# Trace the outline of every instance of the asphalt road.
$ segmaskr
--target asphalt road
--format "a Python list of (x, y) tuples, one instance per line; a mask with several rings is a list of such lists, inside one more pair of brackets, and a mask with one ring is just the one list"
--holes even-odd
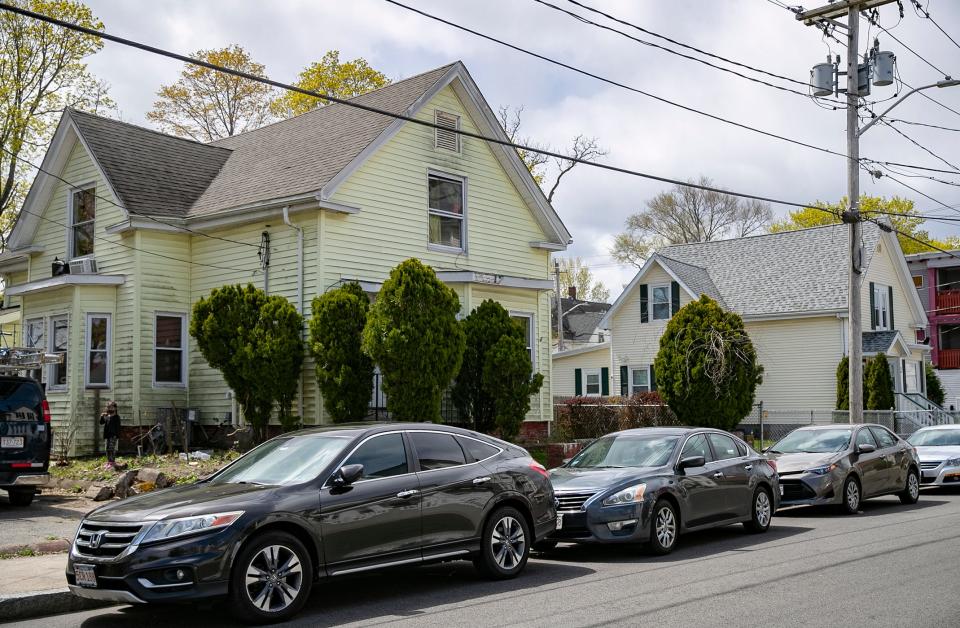
[[(292, 626), (542, 626), (547, 628), (608, 625), (669, 627), (806, 626), (873, 626), (960, 627), (960, 492), (923, 492), (919, 503), (905, 508), (895, 497), (866, 501), (862, 515), (842, 516), (830, 510), (794, 509), (778, 513), (768, 534), (751, 536), (738, 526), (682, 537), (677, 550), (670, 556), (653, 558), (632, 547), (562, 546), (547, 558), (532, 559), (525, 573), (515, 581), (495, 583), (479, 580), (468, 563), (451, 563), (327, 581), (317, 586), (310, 604)], [(205, 609), (186, 607), (155, 608), (126, 606), (52, 617), (16, 625), (101, 628), (136, 625), (165, 626), (232, 626), (222, 606)]]

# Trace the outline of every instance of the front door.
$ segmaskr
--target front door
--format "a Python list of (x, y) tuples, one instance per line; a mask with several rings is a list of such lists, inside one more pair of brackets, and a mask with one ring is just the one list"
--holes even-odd
[(688, 467), (677, 474), (679, 487), (686, 502), (687, 512), (681, 514), (682, 520), (685, 520), (685, 527), (692, 528), (724, 519), (725, 506), (723, 492), (719, 482), (723, 475), (719, 465), (715, 462), (705, 434), (700, 433), (689, 437), (684, 446), (679, 460), (696, 456), (703, 456), (706, 464), (701, 467)]
[(325, 558), (329, 574), (349, 572), (389, 563), (418, 562), (421, 558), (421, 501), (417, 476), (410, 468), (403, 436), (400, 432), (374, 435), (362, 443), (343, 464), (363, 464), (364, 470), (362, 478), (347, 487), (336, 487), (327, 482), (321, 492), (321, 524)]
[(494, 482), (489, 471), (479, 463), (468, 464), (467, 456), (455, 437), (449, 433), (425, 431), (412, 431), (408, 433), (419, 465), (418, 475), (422, 497), (423, 555), (427, 556), (457, 552), (473, 549), (480, 534), (486, 506), (494, 496)]
[(884, 455), (875, 439), (868, 428), (862, 427), (857, 433), (855, 442), (856, 446), (865, 445), (870, 445), (876, 448), (874, 452), (856, 454), (855, 466), (859, 469), (862, 486), (862, 491), (864, 498), (882, 491), (885, 483), (883, 478), (886, 470)]

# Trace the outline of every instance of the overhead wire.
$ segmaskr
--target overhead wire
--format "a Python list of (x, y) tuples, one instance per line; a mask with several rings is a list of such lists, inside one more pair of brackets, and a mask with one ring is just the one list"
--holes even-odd
[(885, 126), (891, 129), (908, 141), (953, 169), (955, 172), (960, 173), (960, 168), (915, 140), (892, 124), (889, 123), (885, 120), (881, 119), (880, 122)]
[(930, 14), (928, 9), (929, 7), (929, 2), (925, 9), (918, 0), (911, 0), (915, 11), (919, 16), (928, 20), (948, 39), (958, 48), (960, 48), (960, 44), (936, 22)]

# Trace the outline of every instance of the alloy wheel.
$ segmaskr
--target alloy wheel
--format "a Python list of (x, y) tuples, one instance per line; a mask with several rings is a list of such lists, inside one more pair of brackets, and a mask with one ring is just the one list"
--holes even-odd
[(859, 507), (860, 496), (858, 484), (854, 481), (847, 482), (846, 491), (846, 495), (845, 495), (848, 508), (852, 511), (857, 511)]
[(247, 596), (255, 607), (265, 612), (281, 612), (292, 604), (300, 592), (303, 582), (302, 566), (296, 552), (283, 545), (270, 545), (260, 550), (251, 560), (246, 570), (245, 585)]
[(919, 483), (917, 475), (911, 471), (908, 475), (907, 485), (907, 489), (911, 500), (916, 501), (919, 496)]
[(756, 520), (760, 527), (765, 528), (769, 524), (771, 516), (771, 507), (770, 500), (765, 490), (759, 490), (756, 499), (755, 508), (756, 516)]
[(658, 511), (655, 521), (655, 531), (658, 541), (663, 548), (671, 548), (676, 538), (676, 520), (673, 512), (671, 508), (664, 506)]
[(505, 516), (496, 523), (493, 529), (490, 542), (494, 559), (500, 568), (507, 571), (515, 569), (522, 559), (525, 551), (526, 543), (524, 531), (519, 521), (512, 516)]

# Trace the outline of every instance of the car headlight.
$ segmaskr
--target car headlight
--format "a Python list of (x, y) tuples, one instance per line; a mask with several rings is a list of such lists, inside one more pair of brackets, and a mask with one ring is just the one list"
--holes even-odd
[(833, 464), (821, 466), (805, 470), (806, 472), (815, 474), (816, 475), (825, 475), (830, 473), (836, 469), (838, 465), (834, 462)]
[(947, 466), (960, 466), (960, 457), (956, 457), (947, 460), (946, 463)]
[(627, 504), (642, 501), (644, 496), (646, 486), (644, 482), (620, 490), (604, 499), (602, 503), (603, 506), (613, 506)]
[(229, 526), (243, 515), (244, 511), (226, 512), (164, 520), (154, 523), (141, 540), (140, 543), (146, 543), (204, 531), (224, 528)]

